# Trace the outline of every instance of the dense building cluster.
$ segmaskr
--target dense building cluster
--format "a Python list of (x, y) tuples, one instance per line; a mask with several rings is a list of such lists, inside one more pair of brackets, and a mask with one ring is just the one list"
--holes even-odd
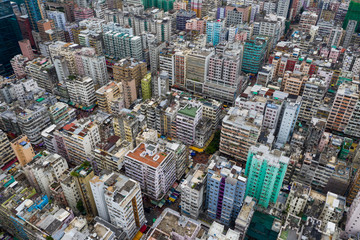
[(360, 239), (360, 57), (360, 0), (354, 0), (277, 0), (190, 0), (32, 0), (16, 1), (2, 0), (0, 4), (0, 234), (3, 239), (110, 240), (231, 240)]

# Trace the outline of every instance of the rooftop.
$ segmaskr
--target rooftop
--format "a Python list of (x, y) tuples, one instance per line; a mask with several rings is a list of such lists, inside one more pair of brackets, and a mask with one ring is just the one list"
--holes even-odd
[(177, 112), (180, 114), (182, 114), (195, 118), (198, 111), (199, 107), (193, 106), (189, 104), (188, 105), (182, 108)]
[(199, 231), (201, 224), (198, 222), (189, 218), (182, 216), (177, 212), (168, 208), (166, 208), (161, 215), (157, 220), (154, 225), (154, 229), (149, 238), (150, 239), (154, 240), (173, 239), (174, 234), (176, 234), (186, 238), (187, 239), (194, 239)]
[(152, 143), (142, 143), (139, 145), (133, 150), (128, 152), (126, 156), (133, 159), (155, 168), (156, 168), (165, 160), (169, 153), (167, 150), (161, 151), (160, 150), (158, 144)]

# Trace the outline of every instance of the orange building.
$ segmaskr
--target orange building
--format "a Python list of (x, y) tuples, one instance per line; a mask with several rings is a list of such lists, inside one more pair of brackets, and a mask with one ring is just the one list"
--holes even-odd
[(22, 135), (12, 141), (11, 143), (11, 147), (12, 147), (19, 162), (21, 166), (24, 166), (28, 163), (32, 161), (34, 156), (35, 156), (35, 153), (30, 142), (30, 141), (26, 135)]

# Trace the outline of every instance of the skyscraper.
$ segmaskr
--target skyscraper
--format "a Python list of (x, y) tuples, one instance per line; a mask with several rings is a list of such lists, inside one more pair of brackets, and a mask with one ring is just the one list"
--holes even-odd
[(41, 10), (40, 1), (38, 0), (25, 0), (25, 3), (27, 11), (29, 16), (31, 28), (36, 31), (38, 31), (38, 29), (37, 22), (43, 19), (43, 14)]
[(276, 203), (280, 189), (282, 185), (289, 161), (289, 158), (284, 156), (282, 152), (278, 150), (270, 150), (268, 146), (262, 145), (257, 145), (250, 148), (246, 165), (245, 174), (248, 178), (246, 188), (246, 196), (250, 196), (256, 199), (259, 205), (267, 209), (270, 203)]
[(21, 53), (20, 48), (17, 42), (22, 39), (22, 35), (15, 15), (11, 6), (10, 1), (5, 0), (5, 1), (0, 2), (0, 57), (1, 55), (0, 62), (0, 75), (8, 76), (12, 73), (12, 69), (10, 61), (14, 56)]

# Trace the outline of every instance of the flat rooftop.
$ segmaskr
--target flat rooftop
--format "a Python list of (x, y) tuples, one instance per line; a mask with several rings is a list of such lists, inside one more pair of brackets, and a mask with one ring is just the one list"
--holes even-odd
[(198, 223), (194, 220), (180, 215), (176, 212), (170, 209), (166, 209), (160, 217), (160, 221), (151, 235), (148, 239), (155, 240), (172, 239), (172, 232), (184, 237), (187, 239), (191, 239), (196, 236), (198, 230), (200, 230), (200, 223)]
[(133, 159), (155, 168), (157, 168), (167, 156), (169, 154), (166, 152), (162, 152), (158, 151), (157, 146), (152, 144), (148, 144), (147, 146), (143, 143), (141, 143), (138, 147), (133, 150), (128, 152), (126, 156)]
[(180, 109), (178, 112), (178, 113), (192, 117), (195, 117), (198, 109), (198, 107), (194, 107), (190, 105), (189, 105), (185, 106), (186, 107)]

